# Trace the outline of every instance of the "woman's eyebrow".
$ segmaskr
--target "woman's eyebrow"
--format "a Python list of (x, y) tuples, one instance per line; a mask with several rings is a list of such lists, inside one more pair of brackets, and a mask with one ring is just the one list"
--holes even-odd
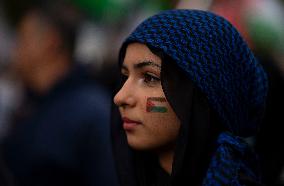
[(143, 67), (147, 66), (151, 66), (156, 67), (160, 69), (161, 69), (161, 65), (154, 63), (156, 62), (150, 61), (143, 61), (141, 62), (140, 62), (136, 64), (134, 64), (134, 68), (137, 69), (143, 68)]

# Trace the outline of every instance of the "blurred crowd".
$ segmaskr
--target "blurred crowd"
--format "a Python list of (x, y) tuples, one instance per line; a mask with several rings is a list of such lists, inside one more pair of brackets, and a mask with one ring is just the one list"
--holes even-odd
[[(108, 140), (108, 128), (103, 125), (109, 122), (109, 107), (114, 90), (117, 76), (117, 63), (119, 47), (126, 35), (143, 19), (162, 10), (176, 8), (209, 10), (226, 18), (238, 29), (267, 71), (269, 79), (269, 89), (266, 113), (258, 135), (255, 140), (256, 150), (260, 152), (261, 165), (265, 183), (269, 185), (284, 185), (284, 155), (281, 148), (284, 134), (282, 129), (283, 117), (284, 40), (284, 0), (125, 0), (28, 0), (24, 1), (8, 0), (1, 0), (0, 5), (0, 131), (1, 155), (0, 168), (6, 178), (0, 179), (0, 184), (13, 185), (20, 183), (27, 185), (40, 184), (40, 179), (44, 181), (43, 175), (53, 176), (58, 185), (74, 184), (83, 185), (81, 180), (85, 180), (87, 185), (95, 185), (99, 183), (91, 179), (88, 174), (101, 175), (101, 182), (105, 182), (108, 178), (103, 179), (103, 173), (109, 173), (110, 178), (117, 179), (111, 174), (112, 168), (112, 163), (108, 161), (101, 164), (102, 174), (90, 166), (96, 166), (97, 162), (92, 159), (91, 155), (99, 159), (99, 151), (105, 151), (109, 153), (102, 155), (107, 159), (110, 153), (110, 148), (92, 143), (98, 141), (107, 146), (111, 144)], [(66, 176), (84, 174), (83, 176), (66, 181)], [(76, 144), (76, 147), (70, 147), (69, 143)], [(64, 170), (69, 168), (75, 171), (71, 172)], [(101, 138), (94, 137), (98, 132)], [(88, 156), (81, 155), (77, 150)], [(54, 167), (49, 166), (53, 161)], [(30, 166), (39, 166), (37, 169)], [(39, 177), (32, 181), (35, 176)], [(93, 125), (99, 123), (98, 127)], [(60, 175), (60, 179), (55, 176)], [(65, 171), (66, 175), (61, 174)]]

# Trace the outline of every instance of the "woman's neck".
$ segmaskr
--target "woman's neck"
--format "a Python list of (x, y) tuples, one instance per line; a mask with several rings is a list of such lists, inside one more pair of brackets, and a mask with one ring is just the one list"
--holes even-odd
[(170, 151), (164, 151), (159, 153), (158, 155), (159, 159), (159, 163), (161, 167), (162, 168), (169, 174), (171, 174), (172, 170), (172, 166), (174, 157), (174, 151), (172, 150), (168, 150)]

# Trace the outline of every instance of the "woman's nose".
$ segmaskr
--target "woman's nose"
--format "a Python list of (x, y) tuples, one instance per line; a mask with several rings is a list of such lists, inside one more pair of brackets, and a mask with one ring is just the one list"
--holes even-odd
[(134, 87), (133, 87), (130, 79), (128, 79), (123, 85), (119, 91), (116, 94), (114, 98), (114, 103), (119, 107), (131, 107), (135, 105), (134, 91)]

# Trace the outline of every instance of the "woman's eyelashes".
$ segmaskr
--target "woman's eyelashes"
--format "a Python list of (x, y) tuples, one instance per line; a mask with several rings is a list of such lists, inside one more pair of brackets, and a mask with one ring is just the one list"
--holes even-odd
[[(154, 87), (152, 86), (159, 85), (160, 83), (160, 77), (155, 74), (151, 72), (142, 72), (136, 75), (137, 80), (142, 80), (143, 83), (147, 86), (149, 86)], [(125, 72), (122, 72), (121, 75), (122, 83), (124, 83), (128, 80), (129, 76), (129, 74)]]
[(156, 85), (160, 83), (160, 78), (156, 75), (152, 73), (148, 72), (143, 72), (145, 73), (142, 73), (144, 83), (150, 86), (152, 86)]

